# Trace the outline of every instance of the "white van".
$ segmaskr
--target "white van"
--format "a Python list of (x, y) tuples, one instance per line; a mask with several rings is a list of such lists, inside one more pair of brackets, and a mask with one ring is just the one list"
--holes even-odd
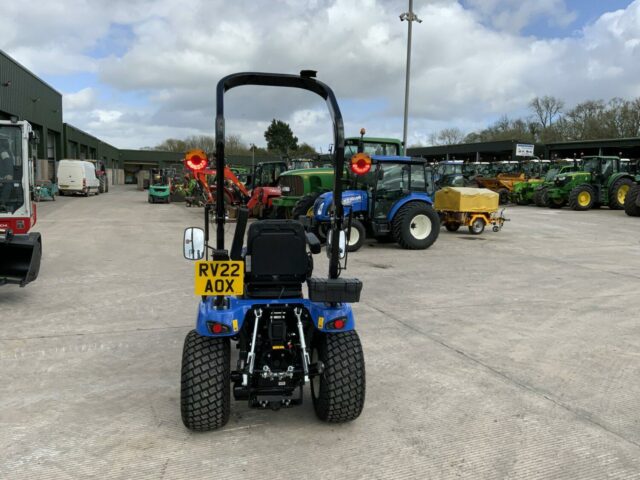
[(95, 165), (89, 161), (66, 159), (58, 161), (57, 183), (60, 195), (80, 193), (87, 197), (91, 193), (99, 194), (99, 190), (100, 184), (95, 172)]

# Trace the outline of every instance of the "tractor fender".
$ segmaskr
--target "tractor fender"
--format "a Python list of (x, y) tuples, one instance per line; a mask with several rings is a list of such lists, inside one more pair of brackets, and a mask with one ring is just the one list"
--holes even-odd
[(430, 196), (425, 193), (412, 192), (395, 203), (389, 212), (386, 219), (390, 222), (392, 221), (398, 211), (406, 204), (410, 202), (423, 202), (429, 205), (429, 206), (433, 206), (433, 202)]
[(611, 188), (615, 182), (616, 182), (620, 179), (625, 178), (635, 182), (636, 180), (637, 182), (636, 177), (628, 173), (627, 173), (622, 172), (611, 175), (608, 179), (606, 185), (607, 189)]
[(491, 219), (489, 214), (485, 213), (475, 213), (477, 214), (472, 214), (469, 219), (468, 224), (469, 225), (473, 224), (474, 221), (479, 218), (483, 219), (483, 220), (487, 226), (491, 223)]
[[(345, 215), (352, 213), (366, 212), (368, 208), (368, 195), (366, 191), (358, 190), (345, 190), (342, 194), (342, 201)], [(330, 209), (333, 204), (333, 192), (325, 192), (318, 197), (314, 205), (314, 217), (321, 222), (330, 220)]]

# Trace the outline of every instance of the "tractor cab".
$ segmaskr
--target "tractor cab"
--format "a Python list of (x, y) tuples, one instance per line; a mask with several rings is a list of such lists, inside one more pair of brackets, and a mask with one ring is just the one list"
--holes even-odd
[(256, 165), (251, 175), (248, 176), (247, 183), (247, 188), (264, 187), (274, 187), (278, 184), (278, 179), (282, 173), (288, 170), (288, 164), (284, 161), (272, 161), (270, 162), (261, 162)]
[(465, 162), (463, 165), (463, 175), (466, 181), (471, 181), (477, 176), (490, 176), (492, 173), (492, 164), (488, 162)]
[(31, 192), (34, 184), (33, 173), (33, 161), (37, 139), (27, 121), (0, 121), (0, 285), (11, 283), (23, 286), (36, 279), (39, 272), (41, 256), (41, 239), (39, 233), (29, 232), (36, 222), (36, 207), (31, 200)]
[(362, 128), (360, 137), (350, 137), (345, 140), (345, 159), (348, 160), (357, 153), (362, 152), (372, 156), (395, 156), (404, 155), (404, 149), (401, 141), (397, 139), (392, 138), (364, 137), (365, 132)]
[(549, 170), (551, 166), (551, 161), (544, 159), (533, 159), (529, 160), (522, 161), (522, 171), (527, 179), (539, 179), (544, 178), (546, 174)]
[(593, 180), (600, 181), (605, 180), (612, 175), (621, 172), (621, 162), (619, 157), (609, 156), (591, 156), (591, 157), (582, 157), (582, 166), (581, 170), (585, 172), (591, 173)]
[(436, 165), (434, 177), (435, 191), (446, 187), (461, 187), (465, 186), (463, 171), (463, 160), (448, 160), (446, 161), (440, 162)]

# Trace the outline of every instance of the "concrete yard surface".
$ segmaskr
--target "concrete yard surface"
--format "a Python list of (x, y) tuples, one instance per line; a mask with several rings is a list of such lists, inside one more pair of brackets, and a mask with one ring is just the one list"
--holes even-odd
[[(339, 425), (322, 423), (315, 418), (308, 390), (303, 406), (279, 411), (249, 409), (244, 402), (232, 402), (230, 423), (220, 431), (192, 434), (181, 425), (179, 401), (180, 367), (183, 338), (194, 326), (198, 298), (193, 295), (193, 264), (181, 258), (183, 227), (202, 225), (202, 209), (186, 208), (183, 204), (149, 205), (145, 193), (129, 187), (114, 187), (110, 193), (88, 198), (63, 198), (40, 204), (37, 230), (43, 235), (43, 259), (39, 279), (26, 287), (0, 286), (0, 479), (240, 479), (249, 478), (316, 479), (538, 479), (640, 479), (640, 220), (606, 208), (585, 212), (509, 206), (505, 215), (512, 219), (499, 234), (488, 231), (480, 236), (442, 230), (436, 244), (427, 251), (407, 251), (371, 240), (349, 257), (346, 275), (363, 280), (362, 301), (354, 306), (367, 367), (367, 394), (364, 412), (355, 422)], [(315, 256), (315, 275), (327, 274), (325, 253)]]

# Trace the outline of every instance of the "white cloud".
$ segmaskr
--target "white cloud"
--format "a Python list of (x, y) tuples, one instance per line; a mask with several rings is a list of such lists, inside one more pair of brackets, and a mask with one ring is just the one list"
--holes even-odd
[[(98, 86), (82, 89), (65, 99), (65, 118), (96, 135), (126, 148), (157, 144), (165, 138), (213, 132), (216, 81), (234, 71), (270, 71), (294, 73), (306, 67), (319, 70), (319, 78), (332, 86), (341, 102), (348, 136), (365, 126), (371, 135), (401, 136), (406, 46), (406, 22), (400, 22), (397, 15), (407, 9), (405, 0), (375, 0), (255, 1), (192, 0), (187, 7), (177, 0), (98, 1), (62, 0), (24, 11), (11, 1), (0, 16), (0, 47), (38, 73), (95, 72), (100, 82), (109, 87), (112, 98), (107, 100)], [(478, 128), (499, 115), (526, 115), (526, 105), (533, 96), (551, 94), (563, 98), (569, 105), (586, 99), (640, 96), (640, 0), (635, 0), (624, 10), (608, 13), (568, 38), (545, 39), (518, 34), (533, 19), (546, 19), (559, 25), (569, 25), (575, 17), (563, 0), (518, 1), (514, 0), (467, 0), (467, 10), (457, 0), (434, 0), (413, 5), (424, 23), (414, 25), (411, 88), (410, 139), (421, 140), (431, 130), (453, 125), (467, 131)], [(247, 141), (264, 144), (262, 133), (273, 117), (289, 121), (300, 140), (325, 148), (332, 141), (325, 104), (307, 92), (252, 88), (235, 89), (226, 95), (227, 133), (238, 133)], [(132, 33), (123, 50), (97, 60), (87, 53), (108, 33), (112, 23), (124, 24)], [(18, 24), (29, 24), (32, 28), (17, 28)]]
[(84, 111), (91, 110), (96, 105), (97, 99), (97, 93), (95, 88), (88, 87), (80, 90), (74, 93), (63, 94), (63, 107), (64, 111)]

